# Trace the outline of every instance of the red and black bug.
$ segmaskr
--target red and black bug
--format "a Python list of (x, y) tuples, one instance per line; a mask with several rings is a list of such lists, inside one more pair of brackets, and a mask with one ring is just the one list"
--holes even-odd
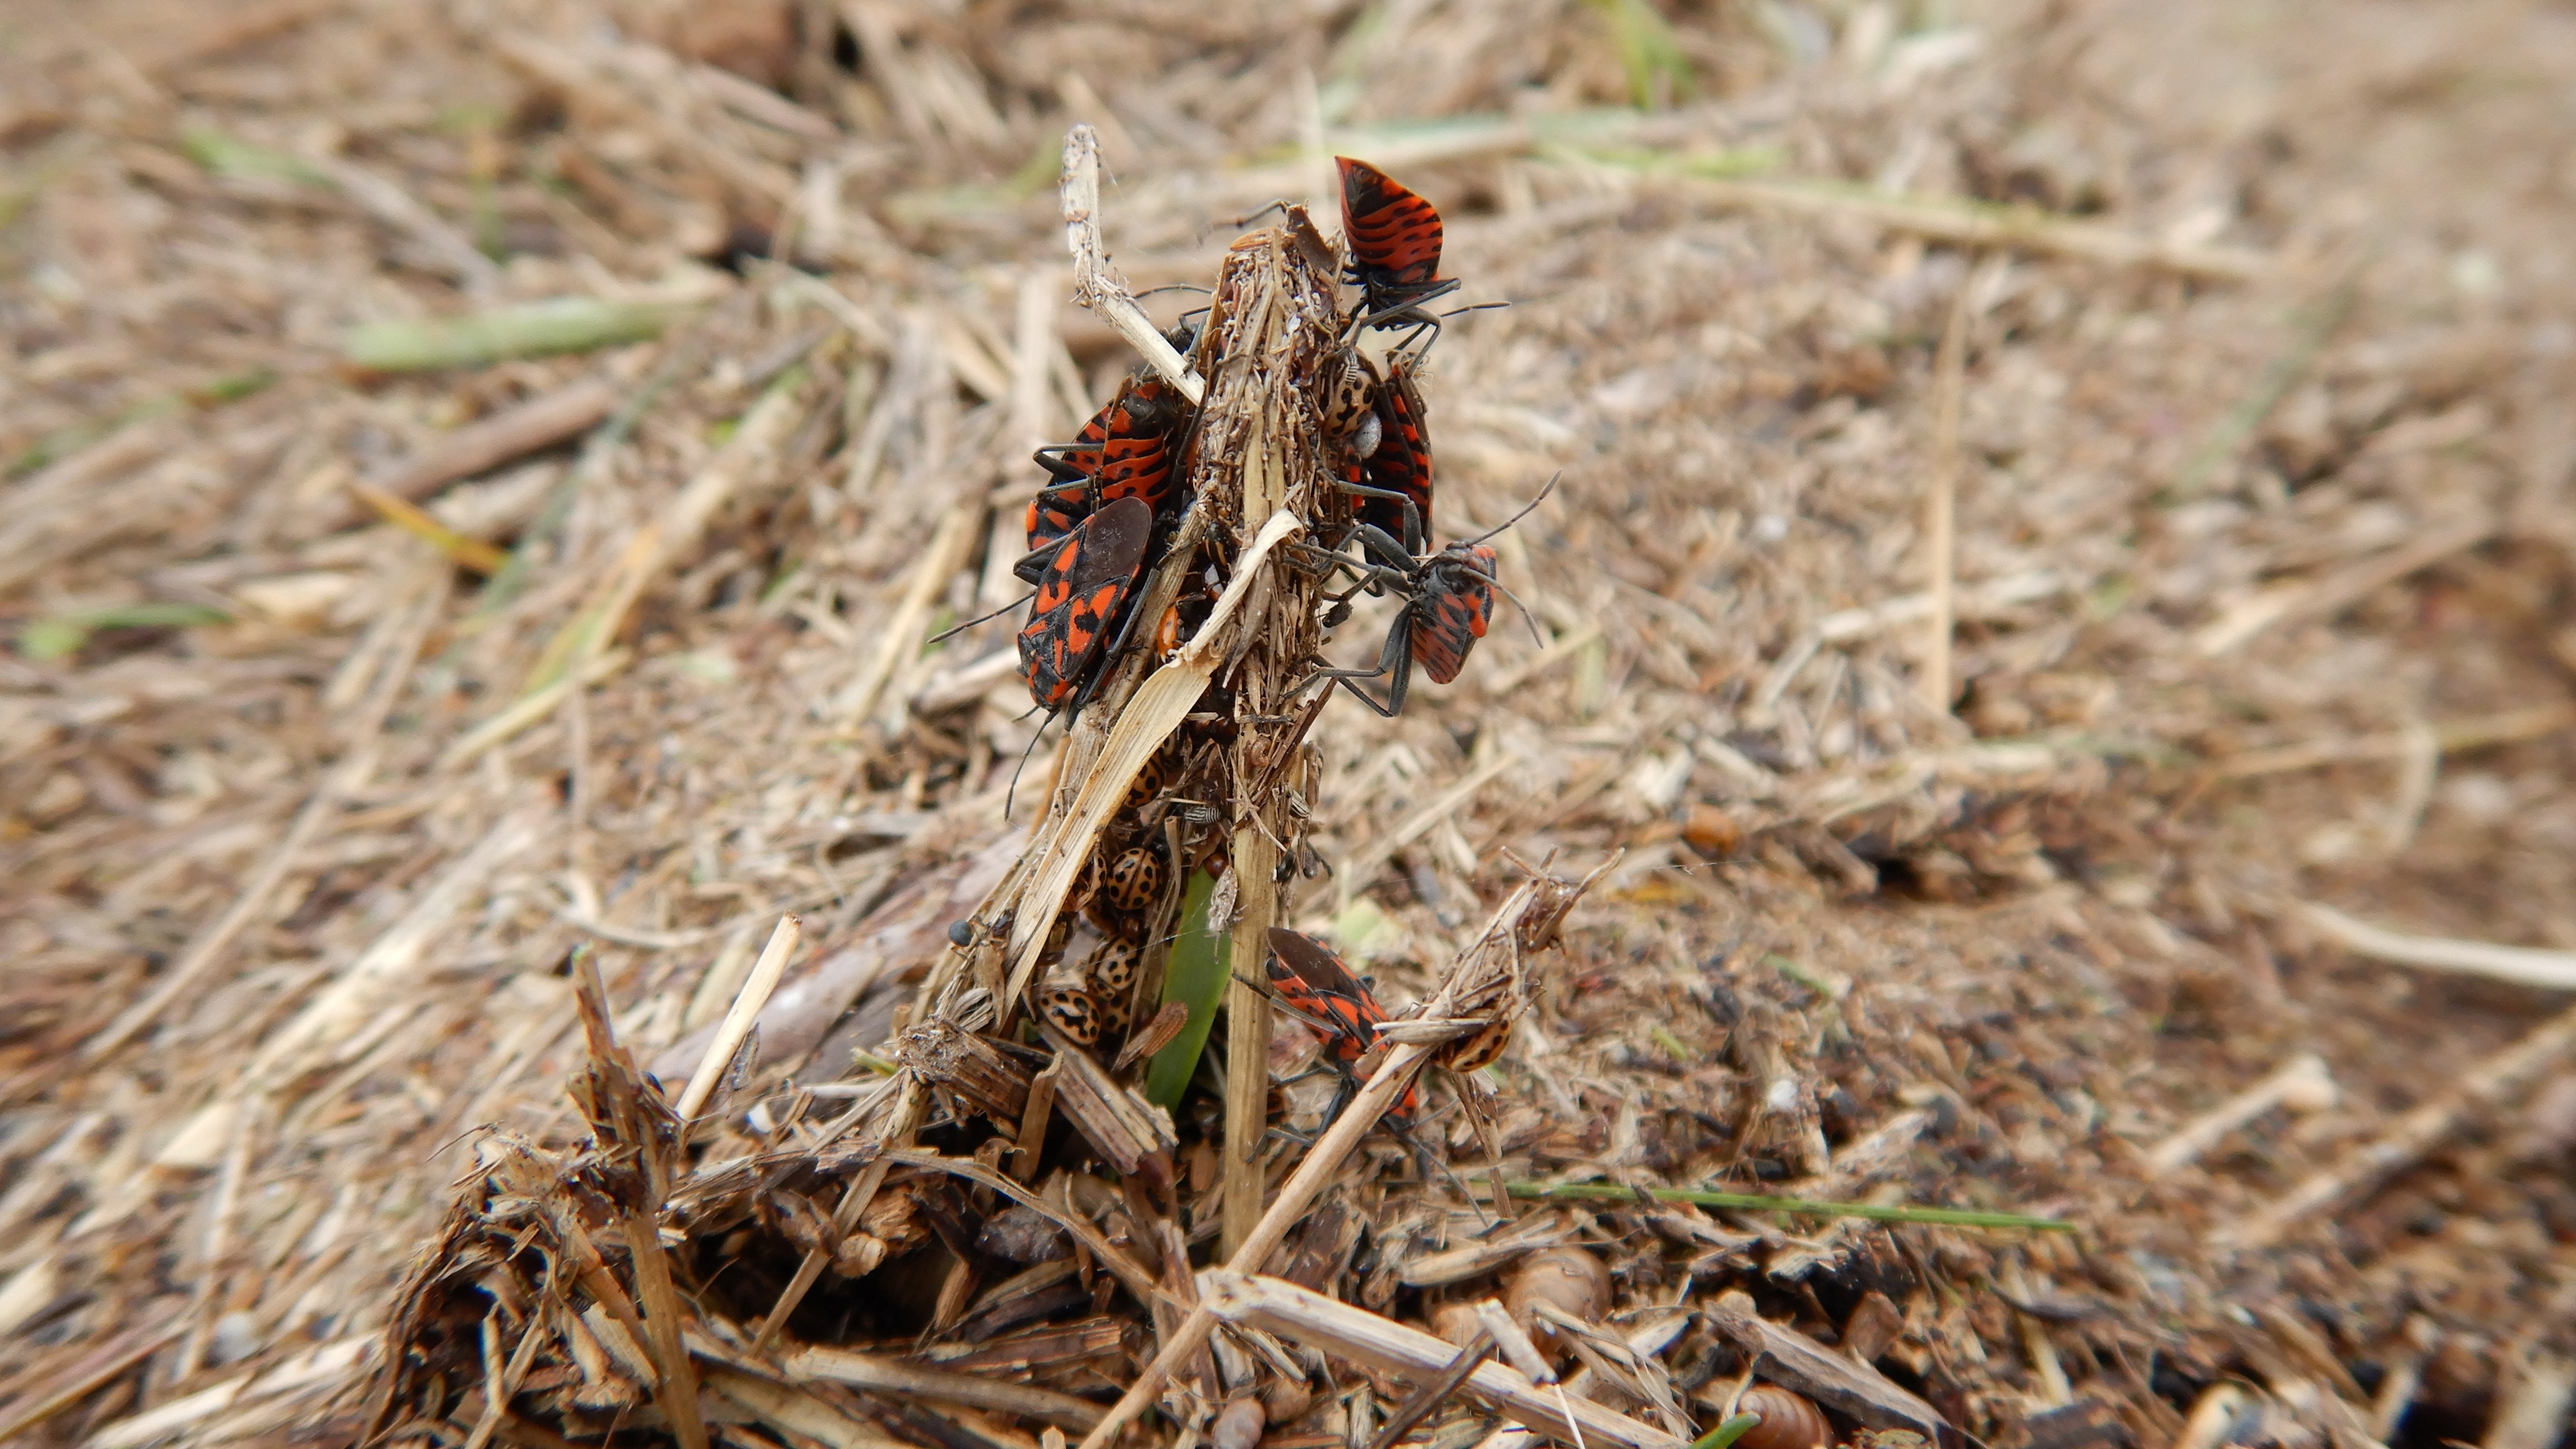
[(1445, 231), (1438, 212), (1428, 201), (1369, 164), (1347, 157), (1336, 157), (1341, 185), (1343, 231), (1350, 250), (1349, 279), (1362, 288), (1363, 300), (1357, 326), (1380, 327), (1437, 322), (1422, 306), (1458, 288), (1457, 280), (1437, 277)]
[(1362, 481), (1377, 493), (1363, 496), (1357, 511), (1358, 520), (1403, 540), (1408, 553), (1418, 553), (1432, 535), (1433, 461), (1425, 427), (1426, 408), (1412, 378), (1411, 359), (1400, 353), (1387, 357), (1384, 381), (1377, 391), (1376, 409), (1382, 425), (1379, 445), (1362, 463)]
[(1030, 501), (1025, 521), (1029, 552), (1014, 568), (1025, 582), (1036, 583), (1045, 574), (1051, 550), (1079, 524), (1108, 502), (1135, 497), (1157, 516), (1169, 509), (1178, 485), (1171, 442), (1185, 405), (1178, 391), (1158, 375), (1124, 382), (1115, 398), (1085, 425), (1071, 443), (1049, 445), (1032, 455), (1054, 481)]
[(1023, 675), (1038, 706), (1053, 711), (1078, 710), (1101, 663), (1116, 653), (1111, 643), (1126, 615), (1153, 531), (1153, 511), (1138, 498), (1115, 499), (1075, 525), (1045, 558), (1029, 621), (1017, 637)]
[(1331, 554), (1325, 566), (1353, 574), (1359, 583), (1333, 601), (1335, 609), (1345, 608), (1350, 595), (1364, 590), (1389, 592), (1405, 600), (1373, 667), (1318, 670), (1299, 686), (1324, 678), (1351, 681), (1387, 677), (1389, 690), (1383, 704), (1352, 682), (1348, 691), (1377, 713), (1391, 717), (1402, 709), (1415, 666), (1439, 684), (1455, 680), (1476, 640), (1484, 637), (1490, 624), (1498, 556), (1485, 541), (1526, 514), (1549, 490), (1545, 490), (1505, 523), (1471, 540), (1456, 540), (1429, 557), (1417, 557), (1381, 528), (1361, 523), (1352, 530), (1352, 539), (1361, 545), (1362, 558)]
[[(1267, 968), (1271, 987), (1288, 1007), (1320, 1026), (1327, 1033), (1326, 1049), (1347, 1070), (1378, 1042), (1375, 1028), (1389, 1019), (1367, 984), (1356, 977), (1338, 954), (1313, 937), (1275, 926), (1267, 932), (1271, 953)], [(1418, 1090), (1409, 1085), (1389, 1116), (1409, 1116), (1419, 1108)]]

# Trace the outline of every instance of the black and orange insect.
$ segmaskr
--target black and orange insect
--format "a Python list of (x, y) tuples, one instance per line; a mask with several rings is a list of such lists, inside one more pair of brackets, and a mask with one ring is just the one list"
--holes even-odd
[(1331, 554), (1325, 567), (1350, 572), (1359, 582), (1332, 604), (1343, 609), (1350, 595), (1364, 589), (1395, 594), (1405, 600), (1373, 667), (1317, 670), (1300, 687), (1317, 679), (1357, 680), (1387, 677), (1389, 690), (1383, 704), (1352, 682), (1348, 691), (1377, 713), (1391, 717), (1403, 707), (1415, 666), (1439, 684), (1455, 680), (1475, 642), (1486, 635), (1492, 611), (1497, 553), (1485, 542), (1526, 514), (1553, 487), (1554, 479), (1534, 500), (1502, 524), (1473, 539), (1454, 541), (1433, 555), (1418, 558), (1384, 530), (1364, 523), (1353, 528), (1352, 539), (1361, 545), (1363, 558)]
[(1350, 250), (1349, 279), (1362, 289), (1362, 303), (1355, 327), (1439, 325), (1423, 305), (1458, 288), (1457, 280), (1437, 277), (1445, 231), (1438, 212), (1428, 201), (1369, 164), (1347, 157), (1336, 157), (1341, 185), (1343, 231)]
[(1054, 984), (1041, 988), (1038, 1005), (1040, 1014), (1077, 1045), (1088, 1047), (1094, 1045), (1100, 1038), (1104, 1024), (1102, 1008), (1087, 988), (1070, 984)]
[(1149, 846), (1136, 846), (1123, 851), (1110, 861), (1102, 877), (1102, 896), (1111, 908), (1124, 915), (1138, 915), (1150, 909), (1161, 899), (1168, 876), (1163, 857)]
[(1116, 397), (1086, 424), (1071, 443), (1049, 445), (1033, 455), (1053, 482), (1030, 501), (1026, 516), (1027, 553), (1013, 569), (1026, 583), (1040, 582), (1054, 550), (1072, 530), (1106, 504), (1124, 498), (1137, 498), (1156, 516), (1170, 509), (1179, 485), (1171, 442), (1185, 405), (1178, 391), (1159, 376), (1150, 375), (1123, 383)]
[(1140, 943), (1112, 938), (1101, 942), (1086, 958), (1082, 968), (1095, 994), (1123, 995), (1135, 979), (1139, 968), (1142, 948)]
[[(1358, 570), (1365, 585), (1382, 586), (1406, 600), (1389, 632), (1376, 663), (1366, 668), (1320, 669), (1308, 678), (1343, 679), (1349, 692), (1377, 713), (1390, 717), (1402, 710), (1416, 666), (1438, 684), (1454, 681), (1476, 640), (1484, 637), (1490, 621), (1497, 554), (1482, 542), (1457, 541), (1409, 568), (1337, 557), (1337, 564)], [(1364, 527), (1357, 534), (1371, 553), (1387, 556), (1398, 546), (1380, 530)], [(1387, 677), (1387, 696), (1383, 704), (1351, 681)]]
[(1384, 378), (1374, 400), (1382, 431), (1377, 448), (1363, 462), (1362, 481), (1372, 492), (1362, 494), (1357, 519), (1402, 540), (1408, 554), (1418, 554), (1432, 535), (1433, 461), (1425, 427), (1426, 408), (1412, 377), (1412, 360), (1401, 353), (1388, 356)]
[[(1340, 956), (1314, 937), (1275, 926), (1267, 932), (1271, 953), (1268, 965), (1269, 982), (1282, 1003), (1326, 1032), (1326, 1049), (1347, 1071), (1377, 1042), (1376, 1027), (1389, 1019), (1368, 985), (1352, 973)], [(1418, 1089), (1409, 1085), (1388, 1116), (1411, 1116), (1419, 1107)]]
[(1116, 654), (1112, 642), (1125, 618), (1153, 531), (1153, 513), (1141, 499), (1115, 499), (1075, 525), (1045, 558), (1029, 621), (1017, 637), (1023, 675), (1038, 706), (1057, 713), (1080, 709), (1103, 662)]

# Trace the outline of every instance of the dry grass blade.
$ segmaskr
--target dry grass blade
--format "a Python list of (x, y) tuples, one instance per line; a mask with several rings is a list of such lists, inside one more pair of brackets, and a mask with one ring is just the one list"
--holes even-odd
[(1956, 553), (1956, 499), (1960, 471), (1959, 432), (1974, 268), (1954, 292), (1934, 363), (1934, 431), (1924, 509), (1924, 543), (1929, 613), (1921, 688), (1926, 705), (1946, 713), (1954, 702), (1952, 671)]
[(1086, 1430), (1100, 1418), (1100, 1406), (1066, 1394), (973, 1376), (926, 1369), (876, 1355), (820, 1346), (801, 1349), (783, 1356), (781, 1366), (793, 1377), (833, 1382), (871, 1391), (930, 1398), (1003, 1413), (1029, 1417), (1070, 1430)]
[(2406, 934), (2367, 924), (2331, 907), (2311, 902), (2293, 902), (2294, 915), (2353, 953), (2370, 959), (2433, 970), (2477, 975), (2552, 990), (2576, 990), (2576, 952), (2497, 945), (2483, 942)]
[(2211, 1235), (2211, 1246), (2222, 1254), (2255, 1251), (2270, 1247), (2312, 1219), (2354, 1200), (2414, 1163), (2446, 1141), (2467, 1117), (2522, 1089), (2576, 1050), (2576, 1008), (2558, 1015), (2465, 1076), (2456, 1086), (2401, 1117), (2375, 1138), (2344, 1154), (2334, 1165), (2244, 1217), (2222, 1224)]
[(784, 972), (801, 939), (801, 924), (796, 916), (781, 917), (675, 1105), (673, 1111), (683, 1124), (683, 1134), (715, 1089), (749, 1034)]
[[(1457, 1350), (1447, 1342), (1278, 1279), (1229, 1271), (1212, 1271), (1206, 1275), (1206, 1291), (1213, 1316), (1260, 1329), (1384, 1371), (1431, 1378), (1452, 1367)], [(1488, 1361), (1477, 1364), (1465, 1381), (1466, 1391), (1566, 1442), (1617, 1445), (1624, 1449), (1676, 1449), (1686, 1441), (1584, 1399), (1544, 1389), (1517, 1369)]]

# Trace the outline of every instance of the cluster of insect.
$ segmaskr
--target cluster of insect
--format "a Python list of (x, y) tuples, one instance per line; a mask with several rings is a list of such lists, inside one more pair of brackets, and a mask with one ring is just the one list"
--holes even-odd
[[(1338, 157), (1347, 282), (1358, 290), (1328, 376), (1319, 380), (1324, 444), (1338, 502), (1293, 556), (1328, 579), (1322, 623), (1342, 624), (1363, 592), (1398, 600), (1396, 616), (1373, 663), (1344, 669), (1316, 660), (1294, 693), (1340, 689), (1384, 716), (1401, 711), (1416, 670), (1441, 684), (1454, 680), (1492, 619), (1497, 555), (1485, 535), (1433, 549), (1434, 468), (1418, 374), (1443, 317), (1429, 308), (1460, 285), (1439, 274), (1444, 227), (1433, 205), (1368, 163)], [(1184, 461), (1196, 417), (1178, 386), (1146, 370), (1129, 379), (1071, 441), (1038, 450), (1046, 479), (1026, 510), (1027, 551), (1016, 570), (1036, 591), (1017, 641), (1023, 677), (1038, 708), (1060, 717), (1079, 712), (1118, 662), (1139, 647), (1170, 654), (1192, 634), (1216, 596), (1213, 586), (1187, 590), (1149, 628), (1134, 615), (1141, 584), (1186, 510)], [(1179, 732), (1144, 769), (1075, 889), (1049, 946), (1056, 953), (1076, 944), (1077, 915), (1101, 937), (1069, 971), (1059, 962), (1041, 988), (1040, 1012), (1069, 1038), (1085, 1046), (1123, 1040), (1139, 1014), (1141, 947), (1172, 918), (1182, 825), (1215, 820), (1216, 809), (1174, 787), (1211, 776), (1199, 758), (1217, 746), (1202, 724)], [(1355, 1062), (1384, 1015), (1365, 987), (1320, 942), (1277, 931), (1269, 976), (1280, 1001), (1320, 1030), (1340, 1061)], [(1381, 360), (1357, 346), (1371, 331), (1399, 334)], [(1169, 338), (1186, 354), (1200, 339), (1187, 320)]]

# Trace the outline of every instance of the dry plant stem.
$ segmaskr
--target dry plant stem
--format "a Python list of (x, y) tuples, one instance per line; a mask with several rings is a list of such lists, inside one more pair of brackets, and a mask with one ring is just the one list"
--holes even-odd
[[(1458, 1350), (1443, 1340), (1280, 1279), (1217, 1269), (1204, 1275), (1205, 1295), (1213, 1316), (1253, 1327), (1386, 1372), (1420, 1378), (1439, 1374), (1452, 1367)], [(1562, 1393), (1561, 1386), (1540, 1384), (1506, 1363), (1480, 1362), (1466, 1378), (1466, 1390), (1563, 1442), (1620, 1446), (1624, 1449), (1676, 1449), (1687, 1441), (1586, 1399)]]
[[(2210, 764), (2214, 774), (2220, 779), (2241, 779), (2347, 763), (2402, 759), (2416, 747), (2421, 731), (2412, 729), (2364, 736), (2336, 738), (2221, 756)], [(2576, 725), (2576, 708), (2565, 704), (2547, 704), (2429, 725), (2429, 731), (2438, 750), (2447, 754), (2542, 738)]]
[(1851, 218), (1931, 240), (1972, 247), (2042, 253), (2120, 266), (2137, 266), (2220, 280), (2251, 280), (2271, 270), (2272, 260), (2261, 253), (2219, 246), (2176, 246), (2152, 241), (2112, 227), (2036, 214), (2003, 213), (1806, 183), (1706, 178), (1672, 178), (1666, 184), (1709, 203), (1802, 216)]
[(764, 1422), (797, 1436), (799, 1441), (817, 1442), (838, 1449), (914, 1449), (908, 1442), (887, 1435), (794, 1388), (734, 1368), (710, 1365), (706, 1379), (711, 1390), (741, 1406)]
[(668, 1185), (643, 1100), (634, 1093), (651, 1091), (616, 1041), (606, 1014), (606, 993), (593, 954), (577, 950), (572, 961), (577, 1003), (592, 1062), (589, 1109), (614, 1123), (619, 1137), (640, 1150), (633, 1170), (644, 1186), (640, 1198), (623, 1202), (619, 1228), (635, 1280), (637, 1305), (645, 1315), (646, 1343), (660, 1378), (655, 1397), (682, 1449), (706, 1449), (708, 1440), (698, 1401), (698, 1380), (683, 1339), (683, 1312), (660, 1233), (660, 1220)]
[(228, 909), (153, 990), (82, 1047), (84, 1058), (94, 1061), (104, 1057), (153, 1022), (180, 995), (194, 988), (238, 935), (257, 916), (340, 802), (360, 786), (375, 767), (375, 742), (438, 615), (445, 589), (443, 581), (425, 590), (397, 631), (398, 644), (390, 653), (352, 724), (343, 756), (318, 785)]
[(2231, 1254), (2268, 1247), (2310, 1219), (2361, 1196), (2419, 1160), (2451, 1136), (2468, 1116), (2518, 1091), (2576, 1049), (2576, 1008), (2550, 1020), (2509, 1049), (2468, 1074), (2457, 1087), (2399, 1118), (2383, 1135), (2251, 1215), (2215, 1230), (2209, 1241), (2214, 1251)]
[(2467, 940), (2409, 935), (2372, 926), (2319, 903), (2291, 902), (2296, 916), (2357, 955), (2394, 964), (2487, 977), (2552, 990), (2576, 990), (2576, 952), (2499, 945)]
[(1440, 1407), (1494, 1352), (1495, 1346), (1490, 1334), (1480, 1332), (1459, 1351), (1453, 1363), (1437, 1377), (1421, 1383), (1383, 1423), (1370, 1449), (1392, 1449), (1417, 1425)]
[[(1302, 1161), (1268, 1209), (1227, 1261), (1256, 1265), (1265, 1260), (1367, 1132), (1372, 1129), (1435, 1047), (1415, 1044), (1396, 1047)], [(1202, 1345), (1218, 1321), (1204, 1295), (1201, 1303), (1165, 1340), (1160, 1351), (1084, 1441), (1079, 1449), (1103, 1449), (1123, 1426), (1148, 1406), (1172, 1371)]]
[(92, 1393), (126, 1372), (186, 1330), (185, 1322), (176, 1320), (159, 1325), (132, 1329), (109, 1342), (66, 1370), (52, 1386), (36, 1391), (23, 1408), (0, 1422), (0, 1442), (8, 1442), (78, 1404)]
[(2316, 577), (2269, 587), (2236, 604), (2194, 636), (2194, 648), (2204, 657), (2213, 658), (2229, 653), (2278, 623), (2334, 614), (2382, 587), (2457, 553), (2480, 545), (2495, 534), (2498, 524), (2493, 518), (2474, 517)]
[(966, 561), (987, 506), (981, 490), (975, 489), (960, 497), (944, 515), (908, 581), (904, 595), (877, 640), (877, 647), (858, 677), (831, 703), (833, 713), (855, 725), (863, 724), (874, 711), (880, 697), (901, 664), (919, 651), (931, 610), (949, 580)]
[(1947, 1423), (1932, 1406), (1873, 1367), (1827, 1349), (1796, 1329), (1758, 1317), (1749, 1295), (1734, 1290), (1721, 1294), (1708, 1313), (1707, 1323), (1742, 1354), (1765, 1361), (1766, 1376), (1870, 1427), (1914, 1429), (1941, 1441), (1955, 1441)]
[(1270, 1005), (1267, 995), (1247, 983), (1246, 977), (1260, 978), (1270, 927), (1285, 917), (1275, 880), (1276, 847), (1258, 820), (1235, 832), (1230, 852), (1231, 868), (1241, 884), (1230, 959), (1237, 965), (1225, 992), (1228, 1021), (1225, 1115), (1221, 1162), (1222, 1220), (1219, 1257), (1230, 1262), (1261, 1217), (1264, 1179), (1260, 1153), (1268, 1130)]
[(1969, 303), (1976, 267), (1964, 271), (1952, 298), (1934, 365), (1934, 433), (1929, 484), (1924, 507), (1925, 562), (1930, 613), (1921, 686), (1924, 702), (1933, 710), (1947, 714), (1952, 704), (1952, 650), (1956, 541), (1956, 495), (1960, 465), (1959, 440)]
[[(828, 1265), (831, 1254), (828, 1246), (810, 1250), (754, 1335), (753, 1353), (766, 1353), (777, 1338), (786, 1321)], [(881, 1188), (894, 1162), (887, 1156), (868, 1164), (845, 1192), (832, 1217), (836, 1234), (845, 1235), (855, 1226)], [(881, 1149), (909, 1141), (919, 1119), (925, 1095), (917, 1079), (909, 1072), (903, 1073), (901, 1094), (878, 1141)]]
[(931, 1398), (1002, 1413), (1026, 1416), (1068, 1429), (1085, 1430), (1098, 1421), (1102, 1411), (1097, 1404), (1052, 1390), (970, 1374), (947, 1372), (853, 1350), (812, 1346), (783, 1356), (782, 1367), (794, 1378), (824, 1380), (876, 1392)]
[(1061, 198), (1067, 245), (1073, 259), (1076, 298), (1103, 318), (1195, 405), (1204, 400), (1205, 383), (1147, 318), (1108, 261), (1099, 228), (1100, 159), (1097, 134), (1089, 124), (1076, 124), (1068, 130), (1063, 149)]
[(2303, 1053), (2257, 1083), (2192, 1120), (2146, 1153), (2145, 1161), (2150, 1173), (2161, 1178), (2191, 1163), (2230, 1134), (2280, 1105), (2332, 1094), (2336, 1089), (2324, 1059), (2312, 1053)]
[(417, 502), (446, 484), (479, 474), (523, 455), (556, 445), (605, 421), (617, 404), (617, 391), (601, 378), (585, 377), (558, 389), (528, 400), (430, 441), (408, 460), (371, 481), (377, 487), (398, 498)]
[(801, 938), (801, 923), (795, 915), (782, 916), (681, 1095), (673, 1111), (680, 1120), (683, 1143), (690, 1123), (711, 1095), (753, 1027), (759, 1013), (769, 1000)]

